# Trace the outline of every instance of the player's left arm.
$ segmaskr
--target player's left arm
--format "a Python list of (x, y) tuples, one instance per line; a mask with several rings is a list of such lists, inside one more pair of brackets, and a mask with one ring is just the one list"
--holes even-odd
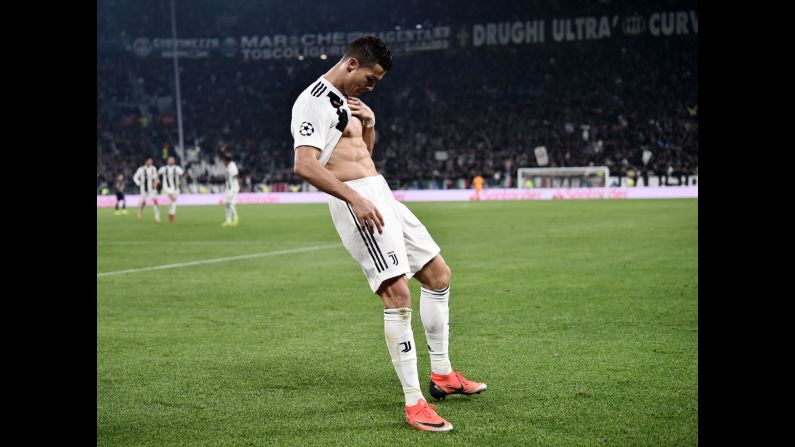
[(375, 132), (374, 128), (375, 120), (374, 112), (364, 103), (358, 98), (348, 98), (348, 105), (351, 111), (351, 115), (359, 118), (362, 122), (363, 127), (362, 132), (362, 138), (366, 145), (371, 155), (372, 153), (375, 142)]

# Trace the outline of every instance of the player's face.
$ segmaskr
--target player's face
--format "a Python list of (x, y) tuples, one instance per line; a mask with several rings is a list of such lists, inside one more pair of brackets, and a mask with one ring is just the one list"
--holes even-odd
[(151, 158), (145, 161), (145, 165), (147, 166), (151, 166), (153, 162)]
[(167, 161), (167, 163), (169, 166), (173, 166), (175, 162), (175, 159), (173, 157), (169, 157)]
[(358, 97), (367, 92), (373, 91), (376, 83), (382, 79), (386, 72), (379, 63), (372, 66), (366, 67), (359, 65), (357, 61), (352, 58), (349, 62), (349, 67), (355, 67), (349, 73), (348, 79), (346, 83), (346, 95), (354, 97)]

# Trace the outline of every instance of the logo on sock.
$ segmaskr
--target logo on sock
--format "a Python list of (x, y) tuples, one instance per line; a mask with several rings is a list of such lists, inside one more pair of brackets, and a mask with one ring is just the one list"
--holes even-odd
[(411, 342), (409, 342), (411, 341), (403, 342), (398, 345), (403, 346), (403, 349), (400, 351), (403, 352), (408, 352), (412, 349)]

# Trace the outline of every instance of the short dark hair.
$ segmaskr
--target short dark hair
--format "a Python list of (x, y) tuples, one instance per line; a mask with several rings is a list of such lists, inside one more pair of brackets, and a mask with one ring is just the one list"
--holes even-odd
[(367, 67), (379, 64), (386, 71), (390, 70), (392, 66), (392, 55), (390, 50), (382, 40), (375, 36), (365, 36), (351, 42), (348, 46), (343, 56), (343, 60), (354, 56), (358, 60), (361, 66)]

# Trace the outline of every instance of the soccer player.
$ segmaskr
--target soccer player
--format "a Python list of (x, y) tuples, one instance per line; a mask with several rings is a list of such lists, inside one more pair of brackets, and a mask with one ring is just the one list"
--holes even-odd
[(480, 195), (484, 182), (485, 181), (483, 177), (479, 175), (478, 175), (474, 177), (472, 182), (476, 190), (474, 199), (475, 201), (479, 201), (480, 199)]
[(413, 276), (421, 282), (420, 312), (431, 359), (430, 394), (438, 399), (450, 394), (476, 394), (486, 389), (486, 384), (469, 381), (458, 371), (453, 370), (448, 356), (450, 279), (451, 271), (440, 254), (440, 249), (423, 225), (406, 206), (396, 200), (386, 182), (376, 169), (372, 157), (375, 140), (375, 114), (358, 96), (371, 91), (392, 66), (391, 52), (378, 37), (366, 36), (351, 42), (339, 62), (305, 89), (293, 105), (291, 126), (295, 153), (294, 172), (319, 189), (331, 195), (329, 206), (332, 220), (345, 247), (362, 268), (371, 290), (383, 300), (385, 341), (403, 390), (407, 423), (419, 430), (450, 431), (454, 426), (438, 415), (425, 399), (420, 388), (416, 364), (416, 345), (411, 326), (412, 307), (408, 279)]
[(140, 187), (140, 201), (137, 216), (138, 220), (141, 220), (143, 216), (143, 210), (146, 204), (147, 199), (152, 198), (155, 221), (157, 224), (161, 223), (160, 217), (160, 213), (157, 201), (157, 187), (159, 182), (156, 168), (153, 164), (152, 157), (145, 159), (145, 164), (139, 167), (133, 177), (133, 181)]
[(160, 168), (158, 171), (159, 176), (161, 177), (163, 186), (162, 193), (168, 196), (170, 200), (169, 215), (169, 222), (175, 222), (176, 206), (177, 195), (180, 193), (180, 182), (182, 177), (186, 174), (182, 167), (175, 164), (175, 158), (171, 155), (167, 160), (167, 165)]
[(222, 224), (223, 227), (236, 226), (239, 224), (239, 219), (235, 204), (237, 195), (240, 189), (239, 180), (239, 172), (236, 163), (233, 161), (230, 153), (224, 150), (223, 160), (226, 170), (226, 174), (225, 195), (224, 199), (226, 219)]
[(115, 183), (114, 182), (114, 186), (116, 193), (116, 197), (117, 201), (115, 207), (114, 215), (125, 215), (128, 213), (126, 209), (126, 201), (124, 193), (127, 183), (122, 174), (119, 174)]

